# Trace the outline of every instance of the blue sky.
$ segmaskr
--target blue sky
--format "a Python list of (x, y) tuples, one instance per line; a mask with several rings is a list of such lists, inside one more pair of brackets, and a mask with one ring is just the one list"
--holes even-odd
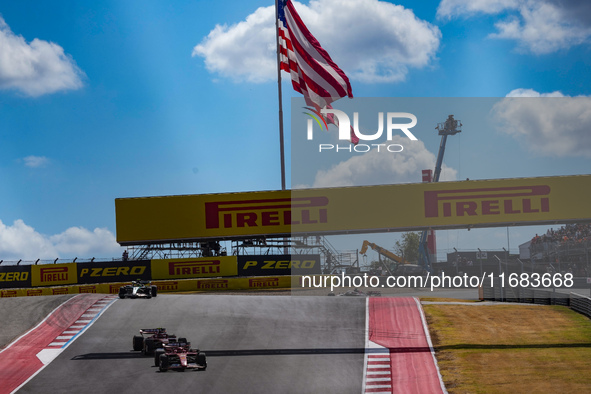
[[(57, 1), (4, 2), (0, 7), (0, 184), (0, 259), (120, 257), (121, 250), (115, 242), (114, 198), (280, 189), (277, 119), (277, 88), (275, 79), (272, 4), (267, 1)], [(586, 1), (464, 0), (379, 2), (375, 0), (323, 0), (295, 4), (302, 18), (334, 60), (350, 76), (355, 97), (503, 97), (513, 95), (589, 96), (591, 83), (591, 11)], [(588, 173), (591, 154), (588, 117), (580, 127), (548, 133), (537, 130), (483, 136), (475, 126), (449, 142), (445, 162), (459, 180)], [(497, 236), (457, 231), (439, 235), (448, 241), (441, 248), (498, 249), (507, 243), (491, 242)], [(297, 97), (284, 73), (285, 125), (289, 128), (290, 97)], [(435, 134), (421, 138), (427, 151), (436, 155), (440, 137)], [(510, 229), (516, 240), (511, 249), (531, 236), (529, 229)], [(556, 135), (577, 145), (558, 146)], [(394, 239), (384, 239), (387, 248), (394, 244)]]

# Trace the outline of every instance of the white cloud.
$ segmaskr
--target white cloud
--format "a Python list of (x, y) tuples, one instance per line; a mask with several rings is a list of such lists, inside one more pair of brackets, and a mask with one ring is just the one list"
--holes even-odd
[(587, 17), (582, 17), (580, 12), (589, 12), (589, 7), (580, 0), (487, 0), (442, 0), (438, 8), (437, 14), (439, 18), (451, 18), (455, 16), (462, 16), (469, 17), (478, 14), (495, 14), (506, 13), (510, 14), (495, 24), (498, 32), (490, 34), (490, 38), (509, 39), (517, 41), (519, 48), (537, 54), (546, 54), (554, 52), (587, 42), (591, 37), (591, 24)]
[(561, 92), (539, 93), (530, 89), (516, 89), (509, 93), (508, 97), (495, 104), (492, 110), (492, 114), (499, 123), (500, 130), (512, 136), (534, 152), (548, 156), (557, 157), (565, 157), (574, 156), (591, 157), (591, 97), (585, 96), (572, 97), (564, 96)]
[(109, 230), (102, 228), (96, 228), (92, 231), (81, 227), (71, 227), (62, 233), (49, 237), (50, 241), (54, 244), (58, 253), (66, 255), (73, 255), (81, 257), (106, 256), (117, 256), (121, 254), (121, 248), (117, 242), (115, 237)]
[[(426, 66), (432, 61), (439, 46), (441, 34), (437, 27), (417, 18), (412, 11), (400, 6), (375, 0), (312, 0), (308, 6), (300, 3), (294, 3), (301, 17), (309, 29), (336, 62), (352, 80), (367, 82), (394, 82), (404, 80), (409, 68), (420, 68)], [(243, 21), (233, 25), (218, 25), (193, 49), (193, 56), (203, 56), (208, 70), (237, 81), (262, 82), (276, 79), (275, 7), (261, 7)]]
[(437, 11), (437, 18), (450, 18), (457, 16), (469, 16), (481, 13), (486, 14), (496, 14), (508, 9), (517, 9), (521, 1), (519, 0), (442, 0), (439, 5)]
[(37, 232), (32, 228), (19, 219), (14, 222), (12, 226), (7, 226), (0, 221), (0, 259), (9, 260), (20, 260), (18, 259), (28, 260), (40, 258), (55, 258), (57, 257), (54, 245), (45, 237)]
[(515, 89), (505, 96), (508, 97), (565, 97), (561, 92), (557, 91), (549, 93), (540, 93), (532, 89), (528, 89), (518, 88), (520, 89)]
[[(355, 156), (334, 166), (327, 170), (319, 170), (316, 176), (313, 187), (331, 187), (376, 185), (406, 183), (416, 183), (421, 181), (421, 170), (426, 169), (431, 169), (435, 167), (436, 158), (434, 154), (428, 151), (421, 140), (411, 142), (402, 136), (394, 136), (391, 143), (405, 146), (403, 152), (395, 153), (374, 150), (359, 156)], [(440, 180), (444, 181), (455, 180), (457, 176), (457, 170), (443, 165)]]
[(25, 166), (32, 168), (37, 168), (46, 166), (49, 162), (49, 158), (42, 156), (28, 156), (24, 158), (23, 159)]
[(63, 90), (73, 90), (81, 88), (83, 84), (81, 79), (85, 76), (70, 56), (64, 53), (64, 49), (60, 45), (35, 38), (28, 44), (22, 36), (14, 34), (0, 15), (0, 89), (13, 89), (34, 97)]
[(97, 228), (92, 231), (79, 227), (72, 227), (57, 235), (47, 236), (39, 233), (32, 227), (24, 223), (24, 221), (19, 219), (14, 222), (12, 226), (6, 225), (0, 220), (0, 259), (7, 260), (30, 260), (64, 258), (119, 257), (123, 249), (116, 243), (115, 236), (106, 229)]

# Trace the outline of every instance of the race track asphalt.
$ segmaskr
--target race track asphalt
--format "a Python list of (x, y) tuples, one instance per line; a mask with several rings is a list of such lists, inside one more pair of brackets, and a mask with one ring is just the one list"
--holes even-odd
[(47, 316), (54, 309), (74, 295), (61, 295), (34, 297), (12, 297), (0, 298), (0, 349), (5, 347), (16, 338), (35, 326)]
[[(58, 392), (63, 393), (228, 393), (361, 393), (362, 387), (365, 340), (365, 297), (294, 297), (207, 295), (163, 295), (152, 299), (118, 300), (82, 335), (68, 347), (50, 364), (19, 390), (18, 393)], [(160, 372), (153, 365), (153, 359), (132, 351), (132, 338), (140, 328), (151, 328), (166, 327), (168, 332), (187, 339), (207, 353), (208, 367), (206, 371)]]

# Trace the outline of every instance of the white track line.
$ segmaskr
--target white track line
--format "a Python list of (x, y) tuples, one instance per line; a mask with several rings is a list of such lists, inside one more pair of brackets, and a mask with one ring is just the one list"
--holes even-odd
[(422, 307), (420, 302), (417, 297), (413, 297), (419, 311), (424, 331), (430, 350), (433, 360), (434, 364), (436, 368), (441, 388), (443, 393), (447, 394), (448, 393), (445, 387), (439, 368), (435, 355), (435, 353), (430, 336), (428, 328)]
[[(118, 298), (113, 298), (109, 303), (105, 305), (97, 315), (75, 335), (68, 341), (64, 343), (58, 343), (62, 346), (56, 349), (46, 348), (40, 351), (37, 356), (44, 365), (19, 386), (10, 393), (11, 394), (15, 393), (32, 379), (39, 373), (64, 350), (77, 338), (82, 334), (103, 314), (105, 310), (109, 308)], [(44, 322), (55, 310), (43, 320)], [(25, 335), (32, 330), (30, 330), (18, 339)], [(74, 326), (70, 326), (69, 330)], [(73, 296), (68, 301), (74, 298)]]

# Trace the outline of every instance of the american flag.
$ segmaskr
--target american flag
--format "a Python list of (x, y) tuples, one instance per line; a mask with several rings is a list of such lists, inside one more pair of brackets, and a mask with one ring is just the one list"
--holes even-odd
[[(339, 68), (306, 27), (297, 13), (291, 0), (278, 0), (278, 31), (280, 55), (280, 69), (290, 73), (293, 88), (304, 96), (307, 104), (313, 106), (318, 110), (325, 108), (332, 108), (331, 103), (344, 96), (353, 97), (350, 82), (344, 72)], [(326, 117), (329, 122), (338, 125), (332, 114)], [(358, 139), (351, 129), (351, 141), (356, 144)]]

